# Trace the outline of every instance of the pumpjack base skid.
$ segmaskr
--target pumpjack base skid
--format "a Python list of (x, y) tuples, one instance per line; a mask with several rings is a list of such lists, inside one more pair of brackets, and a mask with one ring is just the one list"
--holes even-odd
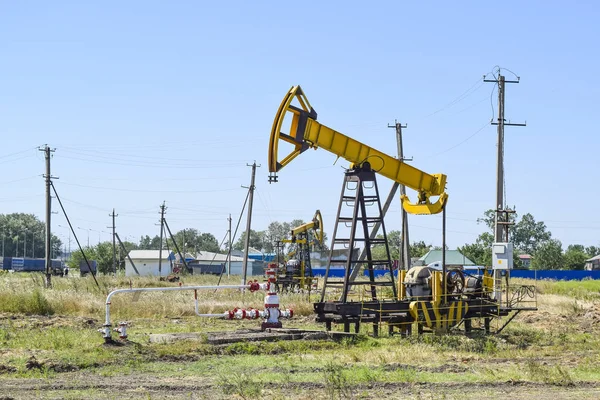
[[(409, 311), (411, 300), (405, 300), (393, 301), (346, 302), (323, 302), (313, 303), (313, 307), (316, 314), (316, 322), (325, 323), (327, 331), (331, 330), (333, 325), (344, 325), (344, 332), (350, 332), (350, 326), (354, 324), (354, 329), (357, 333), (361, 323), (373, 324), (375, 335), (379, 330), (381, 324), (389, 324), (392, 333), (394, 324), (405, 325), (404, 333), (410, 331), (410, 325), (416, 321)], [(471, 320), (480, 318), (484, 320), (486, 333), (491, 333), (490, 321), (499, 317), (505, 317), (524, 310), (519, 308), (500, 306), (495, 302), (488, 299), (463, 299), (469, 308), (464, 317), (465, 327), (466, 332), (471, 332)], [(420, 326), (419, 333), (424, 331)]]

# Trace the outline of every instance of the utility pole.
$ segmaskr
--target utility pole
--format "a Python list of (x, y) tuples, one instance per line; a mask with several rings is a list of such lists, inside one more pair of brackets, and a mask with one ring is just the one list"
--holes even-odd
[[(409, 270), (411, 265), (409, 242), (409, 234), (407, 213), (402, 206), (402, 202), (401, 200), (402, 224), (400, 254), (400, 261), (404, 270)], [(412, 159), (404, 158), (403, 149), (402, 129), (407, 127), (407, 124), (403, 125), (396, 120), (394, 125), (388, 125), (388, 128), (395, 128), (397, 144), (398, 160), (403, 161), (412, 161)], [(401, 198), (406, 195), (406, 190), (405, 185), (401, 184), (399, 186)]]
[(495, 243), (508, 243), (508, 232), (510, 224), (509, 215), (513, 210), (506, 209), (505, 204), (504, 191), (505, 187), (504, 182), (504, 126), (526, 126), (526, 124), (506, 122), (504, 114), (505, 108), (505, 83), (519, 83), (520, 79), (518, 76), (516, 80), (506, 80), (504, 76), (499, 73), (497, 79), (491, 80), (484, 79), (484, 82), (495, 82), (498, 86), (498, 113), (497, 122), (492, 121), (491, 124), (498, 126), (497, 133), (498, 136), (497, 141), (497, 190), (495, 216)]
[[(257, 165), (255, 161), (252, 165), (248, 164), (246, 165), (252, 167), (251, 182), (248, 188), (249, 192), (249, 206), (247, 216), (247, 222), (244, 251), (243, 269), (242, 276), (242, 284), (246, 284), (247, 274), (247, 268), (249, 247), (250, 239), (251, 223), (253, 202), (253, 196), (255, 188), (255, 176)], [(257, 166), (260, 167), (260, 165)]]
[(232, 245), (232, 233), (231, 229), (232, 221), (231, 214), (229, 214), (228, 221), (228, 240), (229, 246), (228, 246), (227, 267), (227, 274), (228, 278), (230, 276), (231, 268)]
[[(505, 109), (505, 87), (506, 83), (519, 83), (520, 79), (518, 76), (516, 81), (512, 80), (506, 80), (498, 68), (498, 77), (493, 80), (486, 80), (484, 76), (484, 82), (495, 82), (498, 86), (498, 115), (497, 122), (491, 121), (491, 125), (498, 125), (497, 152), (497, 188), (495, 218), (495, 239), (494, 243), (506, 243), (508, 247), (509, 237), (509, 228), (511, 224), (509, 215), (515, 211), (506, 208), (505, 202), (504, 165), (504, 126), (526, 126), (526, 124), (518, 124), (506, 122), (504, 113)], [(502, 270), (496, 269), (494, 272), (494, 296), (498, 303), (502, 303)], [(508, 280), (511, 272), (507, 270), (505, 274), (506, 283), (508, 286)], [(507, 294), (507, 305), (509, 299)]]
[(45, 198), (46, 204), (46, 214), (45, 247), (45, 255), (46, 277), (45, 286), (48, 288), (52, 287), (51, 280), (52, 273), (51, 258), (51, 187), (53, 178), (51, 175), (51, 153), (55, 151), (55, 149), (51, 149), (48, 145), (43, 146), (45, 147), (38, 149), (44, 152), (45, 158), (46, 172), (44, 176), (45, 180), (46, 192)]
[(159, 207), (161, 208), (160, 229), (160, 235), (159, 256), (159, 266), (158, 264), (159, 272), (159, 276), (161, 276), (162, 268), (162, 254), (163, 240), (164, 220), (164, 216), (166, 208), (165, 203), (163, 200), (163, 204)]
[(115, 219), (118, 215), (119, 214), (115, 214), (115, 209), (113, 208), (112, 214), (108, 215), (112, 217), (112, 226), (107, 228), (112, 228), (113, 256), (113, 270), (116, 277), (117, 272), (116, 251), (116, 234), (115, 230), (116, 228), (115, 223)]

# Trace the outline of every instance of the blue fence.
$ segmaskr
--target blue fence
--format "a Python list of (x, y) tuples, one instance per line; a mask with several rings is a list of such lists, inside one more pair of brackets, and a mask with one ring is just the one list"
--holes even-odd
[[(560, 280), (578, 280), (589, 279), (600, 280), (600, 270), (594, 271), (566, 270), (511, 270), (511, 277), (516, 278)], [(330, 269), (329, 277), (344, 277), (344, 269), (337, 268), (335, 269)], [(313, 274), (316, 276), (325, 276), (325, 268), (313, 268)], [(388, 271), (382, 270), (375, 270), (375, 277), (381, 277)], [(477, 275), (477, 271), (466, 271), (471, 274)], [(366, 270), (364, 275), (367, 275)]]
[[(329, 272), (329, 277), (333, 277), (342, 278), (344, 275), (344, 270), (346, 269), (340, 268), (332, 268)], [(319, 276), (321, 277), (325, 275), (326, 268), (312, 268), (313, 274), (315, 276)], [(380, 277), (387, 273), (390, 273), (386, 270), (374, 270), (375, 276), (376, 277)], [(365, 276), (369, 275), (368, 274), (366, 270), (365, 272)], [(397, 275), (397, 273), (394, 274)]]
[(511, 277), (518, 278), (537, 279), (566, 280), (575, 280), (592, 279), (596, 280), (600, 279), (600, 271), (563, 270), (511, 270)]

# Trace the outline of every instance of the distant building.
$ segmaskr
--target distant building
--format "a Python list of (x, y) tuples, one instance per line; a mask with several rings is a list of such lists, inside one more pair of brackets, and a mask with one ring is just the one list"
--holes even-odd
[(588, 271), (596, 270), (600, 270), (600, 254), (596, 256), (591, 258), (587, 260), (584, 269)]
[[(227, 273), (227, 254), (223, 254), (205, 251), (199, 251), (194, 259), (188, 262), (189, 267), (192, 269), (192, 273), (196, 275), (201, 274), (216, 274)], [(243, 258), (231, 255), (231, 269), (230, 273), (237, 275), (241, 274), (243, 263)]]
[[(473, 266), (476, 264), (471, 260), (465, 256), (458, 250), (445, 250), (445, 263), (447, 267), (456, 268), (461, 268), (467, 266)], [(423, 256), (417, 260), (418, 264), (414, 264), (415, 266), (420, 265), (426, 266), (430, 264), (438, 262), (441, 263), (442, 259), (442, 250), (431, 250)]]
[[(167, 276), (172, 273), (172, 268), (175, 257), (174, 253), (167, 250), (162, 250), (162, 255), (160, 273), (159, 270), (159, 258), (160, 250), (131, 250), (125, 264), (125, 276), (138, 276), (135, 270), (136, 268), (140, 276)], [(133, 266), (129, 260), (129, 257), (134, 264)]]
[(529, 269), (531, 266), (531, 262), (532, 256), (527, 254), (522, 254), (518, 256), (518, 257), (521, 262), (522, 269), (523, 268)]
[[(249, 253), (247, 268), (247, 276), (260, 276), (264, 275), (265, 267), (267, 263), (266, 257), (263, 259), (264, 254), (257, 250), (251, 247)], [(233, 250), (232, 254), (231, 275), (243, 275), (243, 270), (244, 252), (240, 250)], [(224, 263), (227, 256), (226, 254), (217, 255), (217, 259), (221, 259), (220, 263)], [(210, 252), (201, 252), (205, 254)], [(209, 254), (215, 254), (214, 252)]]

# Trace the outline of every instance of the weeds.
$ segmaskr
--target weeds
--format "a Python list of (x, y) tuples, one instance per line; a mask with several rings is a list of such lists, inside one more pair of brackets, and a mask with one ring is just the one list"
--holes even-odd
[(30, 315), (50, 315), (54, 314), (54, 309), (40, 288), (36, 288), (31, 292), (20, 293), (0, 292), (0, 311), (5, 312)]
[(535, 361), (529, 361), (527, 364), (527, 374), (531, 380), (548, 384), (560, 386), (574, 386), (574, 381), (570, 373), (566, 368), (559, 365), (552, 366), (548, 366)]
[(260, 398), (262, 384), (243, 372), (242, 373), (236, 372), (228, 372), (227, 374), (223, 373), (219, 374), (219, 379), (217, 383), (225, 395), (236, 395), (245, 400)]
[(581, 281), (557, 281), (543, 280), (535, 281), (536, 287), (539, 293), (544, 294), (553, 294), (567, 296), (580, 300), (596, 300), (600, 299), (600, 281), (598, 280), (585, 279)]
[(332, 400), (339, 399), (349, 399), (353, 398), (351, 389), (348, 383), (348, 381), (342, 365), (330, 361), (325, 364), (323, 372), (323, 376), (327, 397)]
[(484, 335), (476, 335), (471, 337), (467, 337), (460, 335), (425, 335), (421, 336), (411, 336), (409, 339), (411, 343), (424, 343), (440, 350), (456, 350), (472, 352), (482, 354), (495, 354), (498, 350), (498, 339), (495, 337)]
[[(228, 321), (199, 319), (194, 316), (193, 292), (161, 293), (143, 293), (135, 304), (131, 293), (114, 296), (112, 308), (113, 322), (120, 319), (132, 321), (130, 340), (136, 346), (104, 347), (96, 330), (103, 321), (106, 291), (129, 286), (129, 278), (99, 277), (101, 290), (88, 278), (55, 279), (53, 289), (44, 289), (42, 276), (19, 274), (0, 274), (0, 311), (19, 315), (0, 315), (0, 388), (4, 377), (37, 378), (52, 377), (74, 371), (96, 377), (130, 374), (150, 374), (157, 379), (192, 378), (205, 380), (227, 396), (248, 399), (274, 395), (278, 389), (289, 395), (290, 387), (320, 384), (329, 399), (356, 398), (367, 387), (394, 382), (416, 387), (421, 382), (475, 382), (484, 384), (489, 381), (528, 380), (542, 384), (568, 387), (579, 381), (598, 381), (600, 373), (597, 367), (600, 327), (590, 316), (586, 330), (581, 330), (576, 324), (591, 307), (585, 299), (594, 297), (593, 288), (600, 285), (585, 281), (572, 298), (545, 296), (543, 313), (525, 318), (521, 315), (499, 336), (472, 333), (468, 338), (462, 335), (415, 335), (408, 338), (388, 337), (372, 338), (362, 334), (339, 342), (315, 341), (245, 342), (220, 346), (194, 341), (160, 344), (148, 343), (148, 335), (152, 333), (181, 332), (205, 332), (257, 327), (257, 321)], [(201, 312), (213, 313), (236, 307), (262, 307), (263, 294), (224, 290), (198, 292)], [(284, 294), (281, 302), (310, 314), (313, 306), (303, 295)], [(134, 287), (166, 286), (171, 284), (145, 277), (132, 279)], [(216, 284), (216, 277), (184, 277), (184, 285)], [(541, 282), (547, 294), (573, 289), (560, 282)], [(31, 354), (45, 364), (47, 369), (26, 369), (26, 363)], [(287, 326), (308, 327), (317, 326), (306, 317), (285, 322)], [(579, 354), (586, 354), (589, 364), (582, 368)], [(261, 390), (267, 381), (273, 388)], [(568, 358), (568, 368), (560, 362)], [(363, 323), (363, 333), (370, 326)]]

